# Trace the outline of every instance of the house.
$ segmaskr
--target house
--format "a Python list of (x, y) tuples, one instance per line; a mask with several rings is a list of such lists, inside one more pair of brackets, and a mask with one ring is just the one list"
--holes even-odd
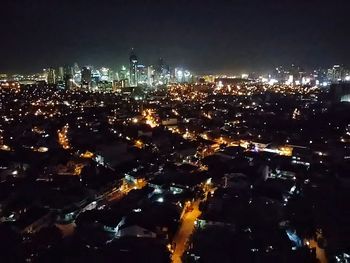
[(175, 233), (178, 226), (178, 222), (180, 218), (180, 213), (179, 209), (175, 205), (159, 202), (155, 203), (149, 203), (144, 205), (128, 214), (122, 224), (121, 223), (116, 234), (117, 237), (124, 237), (129, 236), (149, 238), (158, 238), (166, 240), (170, 240)]
[(131, 236), (143, 238), (156, 238), (157, 236), (157, 234), (156, 233), (149, 230), (138, 225), (132, 225), (130, 226), (121, 226), (118, 231), (116, 235), (116, 236), (121, 237), (127, 237)]

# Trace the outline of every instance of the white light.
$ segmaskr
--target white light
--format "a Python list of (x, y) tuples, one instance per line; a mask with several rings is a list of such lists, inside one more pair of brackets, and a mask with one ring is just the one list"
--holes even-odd
[(270, 79), (268, 83), (269, 85), (273, 85), (277, 83), (278, 81), (275, 79)]
[(308, 84), (312, 81), (311, 80), (309, 77), (303, 77), (302, 79), (302, 83), (303, 85)]
[(217, 85), (218, 88), (222, 88), (224, 86), (222, 81), (219, 81)]
[(39, 147), (38, 150), (38, 152), (47, 152), (48, 150), (48, 148), (46, 147)]
[(157, 202), (161, 202), (160, 203), (164, 202), (164, 199), (161, 197), (157, 199)]
[(287, 82), (286, 80), (286, 85), (291, 85), (293, 82), (293, 75), (289, 75)]
[(212, 178), (208, 178), (210, 179), (207, 179), (206, 184), (208, 185), (212, 183)]

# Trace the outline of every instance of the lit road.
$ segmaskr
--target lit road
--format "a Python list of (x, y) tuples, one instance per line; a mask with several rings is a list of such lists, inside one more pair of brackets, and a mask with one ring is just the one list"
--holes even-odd
[(316, 256), (320, 263), (328, 263), (327, 256), (326, 258), (325, 250), (319, 247), (317, 243), (314, 239), (310, 240), (309, 241), (310, 245), (308, 246), (311, 248), (316, 248)]
[(118, 201), (127, 194), (127, 192), (121, 191), (116, 191), (108, 195), (107, 199), (105, 200), (108, 202), (113, 202)]
[[(320, 263), (328, 263), (328, 260), (324, 249), (320, 247), (315, 239), (310, 239), (305, 241), (309, 242), (308, 243), (309, 248), (315, 248), (316, 250), (316, 256)], [(319, 232), (316, 233), (317, 237), (318, 238), (322, 238), (322, 234)]]
[(180, 228), (176, 234), (174, 238), (173, 243), (175, 243), (175, 250), (172, 256), (172, 262), (177, 263), (181, 262), (181, 257), (183, 254), (186, 248), (186, 244), (188, 240), (194, 229), (194, 223), (201, 213), (199, 209), (199, 205), (200, 201), (199, 199), (192, 204), (193, 210), (188, 212), (183, 215), (181, 224)]
[(108, 195), (106, 199), (107, 202), (113, 202), (118, 201), (126, 195), (132, 190), (135, 189), (141, 189), (147, 185), (147, 182), (144, 180), (143, 179), (139, 179), (138, 181), (132, 184), (129, 184), (123, 180), (123, 184), (119, 187), (121, 188), (116, 189), (109, 194)]

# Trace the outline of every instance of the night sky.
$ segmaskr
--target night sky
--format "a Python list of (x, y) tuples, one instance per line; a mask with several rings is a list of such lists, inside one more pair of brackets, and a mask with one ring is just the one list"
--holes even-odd
[(127, 63), (130, 48), (134, 47), (141, 63), (148, 64), (156, 62), (159, 57), (163, 57), (170, 65), (177, 66), (181, 65), (199, 73), (208, 73), (225, 72), (240, 73), (246, 70), (264, 71), (278, 65), (295, 63), (308, 68), (316, 66), (326, 67), (337, 63), (350, 65), (350, 0), (344, 0), (288, 0), (279, 0), (185, 1), (150, 1), (63, 0), (59, 1), (41, 0), (0, 0), (0, 15), (1, 35), (0, 44), (0, 72), (19, 72), (26, 73), (38, 71), (45, 67), (77, 63), (84, 65), (108, 66), (114, 68)]

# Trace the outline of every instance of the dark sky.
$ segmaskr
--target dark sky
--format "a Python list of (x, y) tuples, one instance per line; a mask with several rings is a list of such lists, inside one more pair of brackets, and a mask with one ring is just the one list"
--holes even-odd
[(45, 67), (77, 63), (81, 65), (92, 64), (98, 66), (106, 65), (114, 68), (128, 62), (128, 54), (131, 47), (135, 48), (140, 61), (146, 64), (154, 63), (161, 56), (171, 65), (182, 65), (199, 73), (220, 72), (241, 72), (245, 70), (267, 70), (277, 65), (295, 63), (308, 68), (315, 66), (326, 66), (337, 63), (348, 65), (350, 60), (350, 0), (233, 0), (229, 1), (165, 0), (161, 1), (103, 0), (0, 0), (0, 72), (30, 72), (39, 71)]

